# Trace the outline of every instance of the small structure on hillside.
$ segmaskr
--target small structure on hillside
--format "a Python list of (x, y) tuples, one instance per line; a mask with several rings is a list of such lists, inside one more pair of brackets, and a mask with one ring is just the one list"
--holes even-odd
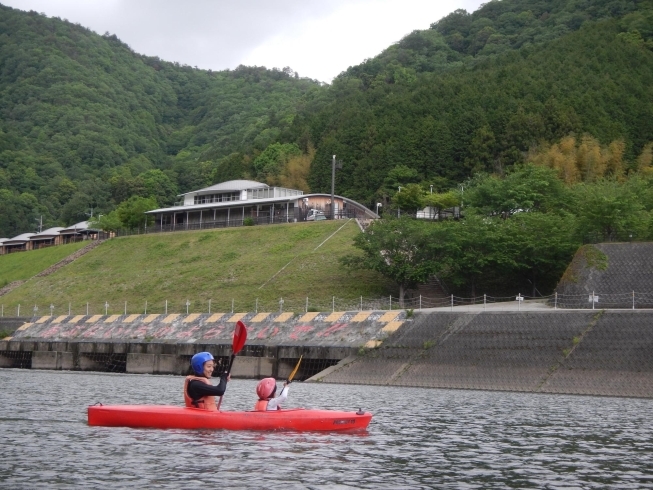
[(88, 221), (83, 221), (60, 230), (61, 239), (63, 244), (71, 243), (91, 239), (97, 239), (101, 230), (89, 227)]
[[(331, 216), (331, 195), (318, 193), (306, 194), (300, 190), (269, 186), (263, 183), (246, 180), (232, 180), (194, 191), (179, 195), (183, 200), (172, 207), (156, 209), (145, 213), (155, 216), (155, 227), (163, 230), (211, 228), (244, 225), (249, 221), (259, 224), (306, 221), (311, 216), (317, 216), (316, 210), (326, 216)], [(360, 203), (341, 196), (334, 196), (334, 214), (336, 218), (378, 218), (378, 215)]]
[(35, 233), (24, 233), (10, 239), (5, 239), (0, 245), (0, 254), (6, 254), (15, 252), (31, 250), (32, 246), (30, 239)]
[(36, 234), (30, 237), (31, 247), (33, 250), (51, 246), (58, 245), (62, 244), (62, 238), (60, 233), (65, 227), (53, 227)]

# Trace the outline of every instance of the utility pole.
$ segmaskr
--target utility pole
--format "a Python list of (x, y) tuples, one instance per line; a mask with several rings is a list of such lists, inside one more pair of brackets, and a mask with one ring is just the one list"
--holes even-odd
[(333, 155), (332, 164), (332, 169), (331, 202), (331, 220), (335, 219), (335, 201), (334, 197), (335, 183), (335, 179), (336, 159), (336, 155)]
[(336, 169), (342, 169), (342, 161), (336, 162), (336, 155), (333, 155), (332, 162), (332, 174), (331, 197), (331, 220), (335, 219), (335, 174)]
[(40, 218), (35, 218), (35, 220), (39, 222), (38, 228), (38, 232), (41, 233), (42, 231), (42, 216), (41, 214)]

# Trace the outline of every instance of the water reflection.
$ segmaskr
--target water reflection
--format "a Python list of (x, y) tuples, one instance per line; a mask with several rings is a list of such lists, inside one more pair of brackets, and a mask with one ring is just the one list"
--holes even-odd
[[(295, 383), (291, 387), (288, 407), (324, 408), (347, 410), (366, 409), (376, 414), (366, 434), (322, 433), (197, 431), (89, 427), (86, 423), (86, 406), (99, 401), (106, 404), (181, 404), (182, 377), (16, 370), (0, 370), (0, 487), (99, 488), (195, 488), (206, 485), (234, 488), (521, 488), (602, 488), (609, 486), (624, 488), (653, 488), (653, 400), (471, 391), (438, 390)], [(233, 380), (222, 404), (226, 410), (250, 410), (255, 400), (255, 381)]]

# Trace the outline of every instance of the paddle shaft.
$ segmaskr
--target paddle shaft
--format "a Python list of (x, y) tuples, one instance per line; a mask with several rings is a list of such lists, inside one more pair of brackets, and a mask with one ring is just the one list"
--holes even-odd
[[(226, 370), (227, 378), (229, 377), (236, 355), (232, 354), (230, 360), (227, 371)], [(217, 409), (219, 412), (222, 401), (224, 395), (221, 395), (217, 406)]]
[[(239, 353), (243, 347), (246, 341), (247, 337), (247, 329), (243, 322), (239, 320), (236, 325), (232, 347), (232, 353), (226, 374), (228, 379), (237, 353)], [(221, 395), (217, 407), (218, 412), (222, 402), (223, 396)]]

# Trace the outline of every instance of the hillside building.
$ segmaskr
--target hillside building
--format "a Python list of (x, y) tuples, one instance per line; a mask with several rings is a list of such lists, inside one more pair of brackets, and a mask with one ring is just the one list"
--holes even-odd
[[(232, 180), (194, 191), (179, 195), (182, 200), (171, 207), (152, 210), (145, 213), (153, 216), (155, 221), (154, 227), (166, 231), (180, 229), (194, 229), (236, 226), (242, 226), (248, 218), (258, 224), (310, 221), (320, 211), (330, 219), (332, 210), (331, 195), (318, 193), (306, 194), (303, 191), (278, 187), (271, 187), (263, 183), (246, 180)], [(378, 218), (378, 215), (360, 203), (341, 196), (334, 196), (334, 217), (338, 219), (355, 217), (362, 218)]]

